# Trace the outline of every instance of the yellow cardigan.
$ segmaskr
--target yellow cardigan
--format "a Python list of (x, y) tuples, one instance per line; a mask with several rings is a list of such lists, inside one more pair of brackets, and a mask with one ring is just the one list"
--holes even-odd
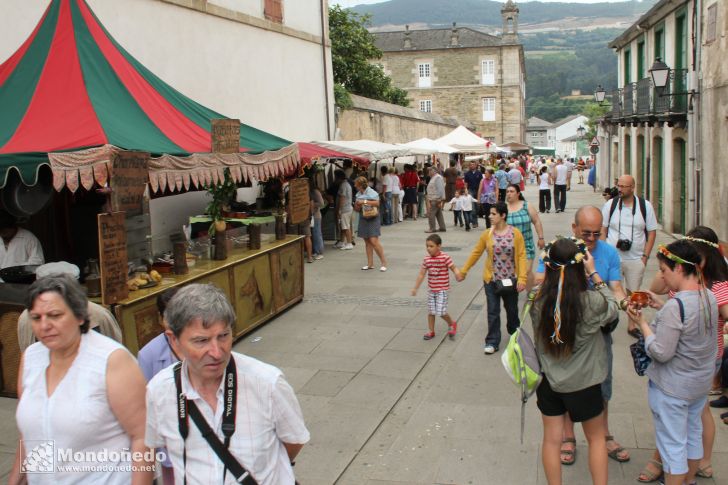
[[(514, 234), (515, 265), (516, 271), (517, 283), (522, 284), (526, 284), (527, 278), (527, 262), (525, 244), (522, 234), (518, 229), (512, 227)], [(493, 251), (494, 238), (492, 236), (492, 228), (483, 232), (465, 264), (460, 271), (465, 276), (470, 268), (479, 260), (484, 251), (490, 256)], [(483, 275), (483, 281), (488, 284), (493, 278), (493, 264), (492, 257), (487, 256), (485, 260)]]

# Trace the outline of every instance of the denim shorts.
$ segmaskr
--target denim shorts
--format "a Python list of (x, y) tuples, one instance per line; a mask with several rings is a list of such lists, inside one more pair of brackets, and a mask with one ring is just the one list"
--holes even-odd
[(701, 415), (707, 399), (707, 395), (691, 401), (670, 396), (661, 391), (653, 382), (649, 380), (648, 389), (648, 400), (653, 416), (657, 448), (662, 458), (664, 472), (672, 474), (683, 474), (688, 472), (688, 460), (697, 460), (703, 458)]

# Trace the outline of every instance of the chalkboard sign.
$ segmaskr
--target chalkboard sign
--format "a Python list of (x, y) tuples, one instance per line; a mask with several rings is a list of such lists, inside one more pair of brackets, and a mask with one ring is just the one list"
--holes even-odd
[(236, 119), (211, 119), (211, 135), (212, 145), (211, 150), (215, 153), (239, 153), (240, 147), (240, 120)]
[(148, 162), (150, 154), (145, 152), (129, 151), (120, 151), (115, 154), (112, 160), (112, 166), (110, 182), (111, 190), (111, 207), (114, 212), (121, 211), (126, 212), (128, 218), (143, 214), (143, 198), (145, 189), (148, 182)]
[(98, 228), (99, 256), (101, 279), (102, 301), (104, 305), (114, 304), (127, 298), (129, 294), (129, 290), (127, 286), (128, 262), (126, 243), (125, 212), (113, 212), (115, 213), (98, 214)]
[(307, 179), (294, 179), (289, 182), (288, 202), (289, 224), (298, 224), (310, 220), (310, 208), (309, 185)]

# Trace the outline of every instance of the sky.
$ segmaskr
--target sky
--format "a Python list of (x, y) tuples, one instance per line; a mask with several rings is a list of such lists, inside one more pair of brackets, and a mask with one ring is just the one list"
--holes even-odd
[[(344, 7), (351, 7), (357, 5), (364, 4), (368, 4), (381, 3), (387, 0), (329, 0), (329, 4), (338, 4)], [(580, 3), (591, 3), (612, 2), (622, 2), (626, 0), (537, 0), (543, 2), (551, 2)], [(516, 0), (517, 4), (523, 3), (527, 3), (529, 1), (537, 1), (535, 0)]]

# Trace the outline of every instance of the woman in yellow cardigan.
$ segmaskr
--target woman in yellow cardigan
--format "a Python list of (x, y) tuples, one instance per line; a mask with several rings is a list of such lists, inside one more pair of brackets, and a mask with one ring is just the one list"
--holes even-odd
[(498, 202), (490, 208), (489, 218), (492, 228), (483, 232), (467, 261), (461, 270), (463, 280), (466, 276), (468, 271), (478, 260), (485, 250), (486, 254), (483, 275), (484, 286), (487, 302), (488, 330), (485, 340), (484, 354), (493, 354), (498, 350), (501, 338), (500, 313), (500, 303), (502, 299), (506, 310), (508, 334), (512, 334), (520, 325), (518, 313), (518, 292), (525, 290), (527, 278), (527, 262), (524, 238), (519, 230), (507, 224), (508, 206), (503, 202)]

